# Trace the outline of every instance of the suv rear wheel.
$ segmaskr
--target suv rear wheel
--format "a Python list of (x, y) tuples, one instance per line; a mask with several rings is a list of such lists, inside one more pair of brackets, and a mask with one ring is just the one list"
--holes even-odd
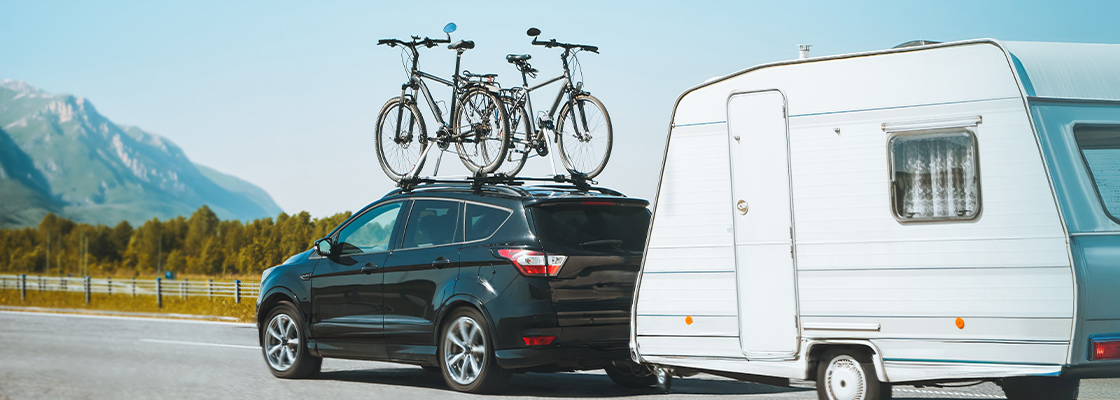
[(469, 308), (461, 308), (451, 314), (442, 332), (439, 347), (440, 369), (445, 380), (451, 388), (458, 391), (476, 393), (489, 392), (502, 389), (512, 374), (496, 364), (493, 345), (490, 340), (489, 326), (479, 311)]

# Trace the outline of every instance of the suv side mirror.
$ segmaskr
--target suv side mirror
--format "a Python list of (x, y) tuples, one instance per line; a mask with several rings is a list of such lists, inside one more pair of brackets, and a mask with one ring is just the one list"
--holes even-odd
[(324, 238), (319, 240), (315, 244), (316, 251), (323, 256), (332, 256), (332, 244), (330, 238)]

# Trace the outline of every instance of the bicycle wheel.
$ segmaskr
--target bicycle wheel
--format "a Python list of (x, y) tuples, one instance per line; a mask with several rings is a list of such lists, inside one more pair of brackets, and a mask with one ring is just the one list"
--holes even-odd
[(592, 179), (601, 173), (609, 159), (613, 140), (611, 121), (606, 109), (598, 99), (590, 95), (576, 95), (573, 100), (576, 105), (574, 112), (571, 108), (572, 102), (566, 103), (559, 113), (557, 120), (557, 128), (559, 152), (565, 167), (569, 172), (583, 174)]
[(502, 163), (509, 148), (510, 138), (509, 118), (505, 107), (498, 96), (482, 88), (471, 88), (459, 98), (459, 104), (454, 116), (451, 128), (453, 140), (460, 158), (469, 170), (476, 173), (493, 173)]
[(534, 150), (529, 139), (531, 132), (532, 121), (523, 106), (519, 106), (511, 99), (507, 97), (502, 97), (503, 102), (506, 106), (511, 134), (510, 144), (505, 159), (501, 165), (495, 172), (509, 176), (516, 176), (522, 169), (530, 152)]
[(379, 115), (376, 127), (375, 138), (378, 160), (383, 170), (392, 180), (397, 181), (414, 169), (418, 170), (422, 168), (424, 160), (419, 157), (427, 145), (425, 124), (420, 113), (414, 104), (402, 101), (397, 97), (388, 101), (383, 107)]

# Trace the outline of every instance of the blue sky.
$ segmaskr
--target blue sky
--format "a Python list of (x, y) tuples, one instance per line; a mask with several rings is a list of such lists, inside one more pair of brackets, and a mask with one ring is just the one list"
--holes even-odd
[[(287, 212), (310, 211), (315, 217), (360, 208), (394, 187), (377, 166), (372, 133), (378, 111), (406, 79), (398, 50), (375, 45), (378, 38), (440, 35), (444, 23), (455, 21), (459, 28), (452, 38), (476, 40), (477, 48), (464, 55), (463, 66), (475, 73), (494, 72), (507, 87), (520, 79), (503, 55), (528, 52), (543, 77), (560, 73), (559, 52), (530, 45), (524, 30), (534, 25), (543, 31), (542, 38), (599, 45), (601, 53), (581, 56), (585, 87), (606, 103), (615, 127), (615, 151), (599, 182), (636, 197), (653, 198), (672, 106), (680, 92), (707, 79), (762, 63), (797, 58), (797, 44), (812, 44), (813, 56), (885, 49), (912, 39), (947, 41), (989, 37), (1003, 40), (1120, 43), (1120, 30), (1113, 21), (1120, 11), (1118, 1), (868, 1), (864, 2), (800, 1), (669, 2), (665, 1), (545, 1), (283, 2), (177, 2), (119, 1), (73, 2), (3, 0), (0, 11), (0, 78), (24, 80), (51, 93), (70, 93), (88, 98), (110, 119), (166, 136), (183, 148), (192, 160), (263, 186)], [(421, 69), (445, 77), (453, 71), (453, 51), (435, 47), (422, 53)], [(542, 176), (550, 170), (544, 160), (531, 158), (525, 172)], [(442, 174), (465, 173), (453, 156), (444, 160)], [(449, 93), (436, 90), (435, 97), (446, 99)], [(536, 102), (549, 103), (549, 91)]]

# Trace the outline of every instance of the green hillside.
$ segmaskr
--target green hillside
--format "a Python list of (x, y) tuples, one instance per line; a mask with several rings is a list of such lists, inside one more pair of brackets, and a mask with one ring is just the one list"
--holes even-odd
[(90, 101), (81, 97), (48, 94), (21, 81), (3, 80), (0, 84), (0, 195), (0, 227), (34, 226), (48, 211), (76, 221), (113, 226), (123, 220), (136, 224), (154, 218), (166, 219), (190, 214), (203, 205), (209, 206), (220, 218), (246, 220), (278, 215), (280, 209), (263, 190), (245, 181), (205, 168), (205, 172), (192, 163), (183, 151), (168, 139), (135, 127), (118, 125), (99, 113)]

